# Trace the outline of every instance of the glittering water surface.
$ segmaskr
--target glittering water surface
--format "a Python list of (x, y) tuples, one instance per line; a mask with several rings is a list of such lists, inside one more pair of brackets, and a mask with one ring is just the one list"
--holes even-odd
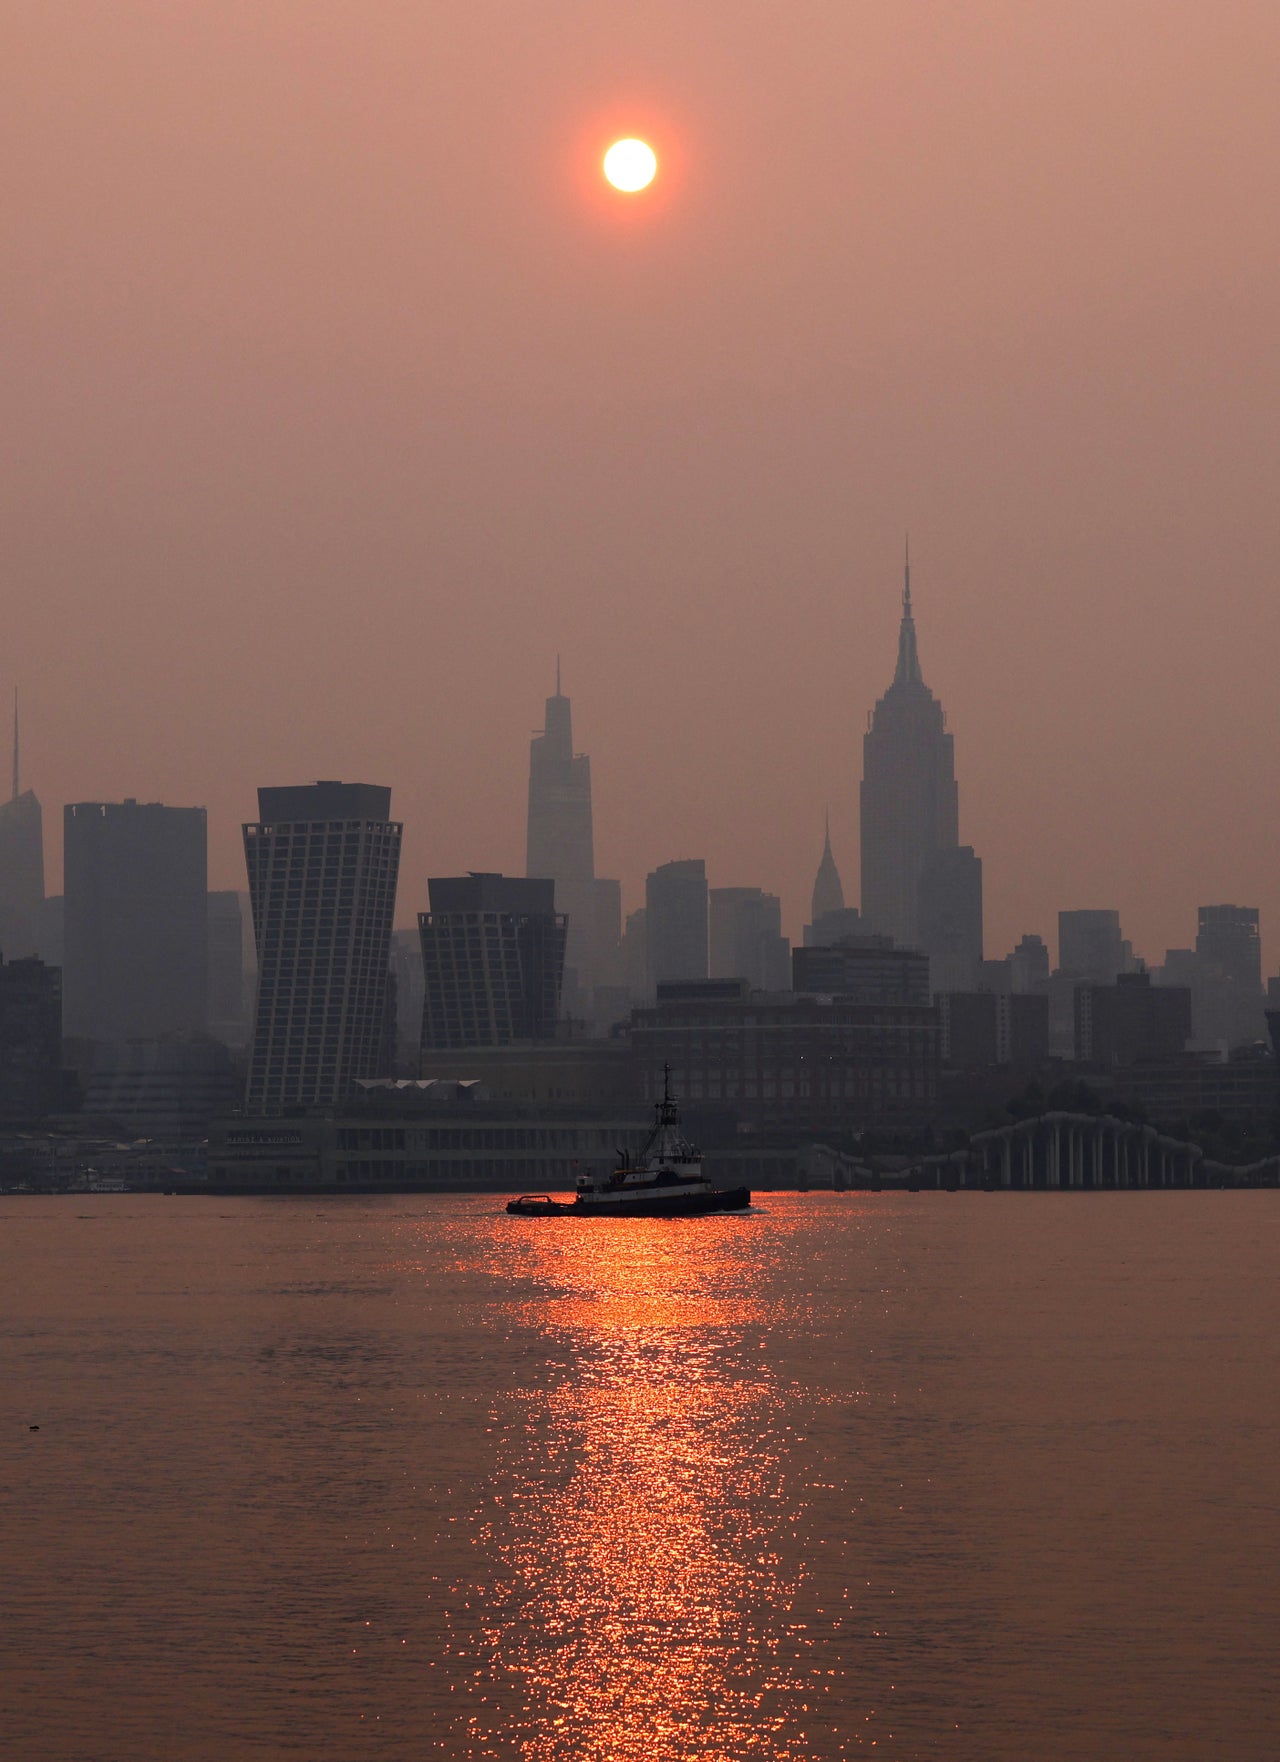
[(860, 1755), (953, 1762), (1272, 1762), (1279, 1752), (1279, 1205), (1270, 1194), (969, 1195), (767, 1197), (754, 1215), (683, 1222), (510, 1220), (488, 1199), (214, 1201), (119, 1197), (0, 1201), (0, 1752), (17, 1762), (363, 1757), (675, 1762), (804, 1761)]

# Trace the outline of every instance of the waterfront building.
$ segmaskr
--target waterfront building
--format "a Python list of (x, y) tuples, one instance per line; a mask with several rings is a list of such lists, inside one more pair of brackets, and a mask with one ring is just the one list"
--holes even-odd
[(424, 982), (421, 1051), (490, 1046), (555, 1038), (559, 1018), (566, 949), (566, 917), (556, 910), (554, 880), (513, 877), (475, 871), (466, 877), (429, 879), (430, 911), (418, 915)]
[(205, 810), (129, 800), (119, 803), (71, 803), (64, 809), (64, 1019), (66, 1036), (103, 1042), (205, 1031), (207, 1016), (208, 976), (207, 833)]
[(650, 987), (669, 980), (704, 979), (708, 976), (708, 889), (704, 861), (685, 859), (662, 864), (647, 876), (645, 918)]
[(257, 992), (246, 1106), (249, 1113), (268, 1114), (287, 1108), (333, 1104), (358, 1079), (379, 1077), (391, 1057), (386, 1035), (390, 946), (403, 827), (390, 819), (390, 788), (328, 781), (316, 785), (259, 789), (259, 821), (243, 828), (258, 970)]
[(217, 890), (207, 894), (208, 958), (207, 1001), (208, 1034), (228, 1047), (244, 1047), (245, 1041), (243, 918), (239, 892), (232, 890)]
[(641, 1087), (629, 1044), (622, 1037), (529, 1041), (456, 1050), (428, 1050), (421, 1054), (420, 1078), (477, 1083), (479, 1092), (495, 1101), (553, 1110), (637, 1108), (642, 1102)]
[(714, 888), (709, 890), (709, 942), (711, 971), (714, 975), (745, 978), (754, 990), (787, 990), (791, 980), (790, 945), (781, 930), (781, 905), (778, 897), (757, 888)]
[(895, 948), (888, 937), (867, 936), (831, 946), (802, 948), (791, 951), (792, 989), (798, 994), (838, 997), (847, 1002), (924, 1006), (930, 1002), (930, 959), (920, 951)]
[(905, 567), (897, 665), (893, 681), (874, 708), (864, 740), (864, 770), (861, 788), (861, 911), (865, 926), (905, 947), (924, 947), (920, 885), (930, 864), (939, 854), (958, 849), (958, 791), (954, 771), (953, 735), (947, 730), (943, 708), (922, 679), (912, 607), (909, 559)]
[(580, 1165), (612, 1165), (619, 1148), (637, 1153), (650, 1131), (649, 1110), (642, 1105), (597, 1109), (562, 1103), (550, 1106), (495, 1100), (474, 1080), (358, 1081), (344, 1107), (308, 1117), (226, 1118), (213, 1122), (209, 1134), (208, 1179), (210, 1190), (357, 1191), (555, 1191), (573, 1188)]

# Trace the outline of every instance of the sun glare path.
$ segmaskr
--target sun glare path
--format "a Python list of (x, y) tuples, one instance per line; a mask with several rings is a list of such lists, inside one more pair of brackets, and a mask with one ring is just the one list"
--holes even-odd
[(529, 1235), (526, 1270), (547, 1292), (527, 1312), (574, 1364), (574, 1373), (529, 1400), (525, 1440), (502, 1474), (502, 1518), (485, 1543), (503, 1563), (506, 1592), (493, 1594), (489, 1643), (506, 1679), (519, 1683), (520, 1713), (505, 1712), (502, 1738), (523, 1762), (732, 1762), (757, 1755), (772, 1762), (801, 1762), (809, 1746), (798, 1745), (810, 1694), (805, 1666), (808, 1637), (791, 1617), (802, 1569), (782, 1563), (785, 1468), (778, 1452), (779, 1392), (768, 1372), (741, 1362), (741, 1339), (764, 1324), (767, 1311), (746, 1279), (731, 1231), (707, 1231), (691, 1256), (688, 1238), (658, 1223), (632, 1230)]
[(657, 158), (652, 148), (644, 141), (634, 138), (624, 138), (613, 143), (606, 152), (603, 159), (604, 176), (614, 188), (625, 193), (636, 193), (645, 188), (652, 182), (657, 170)]

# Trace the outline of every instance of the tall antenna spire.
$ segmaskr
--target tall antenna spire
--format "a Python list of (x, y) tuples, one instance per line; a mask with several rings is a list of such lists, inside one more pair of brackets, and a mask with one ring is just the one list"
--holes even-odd
[(824, 855), (831, 855), (829, 824), (829, 807), (824, 807)]
[(897, 667), (894, 684), (922, 684), (911, 603), (910, 584), (909, 541), (904, 553), (904, 581)]
[(561, 689), (561, 658), (559, 653), (557, 653), (556, 662), (556, 697), (562, 696)]
[(19, 730), (18, 693), (16, 685), (14, 691), (13, 732), (12, 777), (12, 797), (15, 801), (19, 794)]

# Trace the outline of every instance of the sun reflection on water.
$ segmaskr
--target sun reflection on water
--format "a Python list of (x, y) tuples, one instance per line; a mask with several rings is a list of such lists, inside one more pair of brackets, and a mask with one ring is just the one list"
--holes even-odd
[(548, 1296), (524, 1306), (520, 1319), (543, 1330), (569, 1369), (552, 1387), (528, 1396), (523, 1442), (502, 1464), (501, 1512), (485, 1538), (506, 1568), (507, 1587), (490, 1635), (496, 1669), (517, 1680), (521, 1713), (504, 1721), (503, 1745), (529, 1762), (574, 1757), (605, 1762), (724, 1762), (743, 1757), (799, 1758), (801, 1685), (790, 1662), (798, 1636), (787, 1620), (799, 1573), (784, 1566), (779, 1544), (797, 1512), (784, 1496), (780, 1447), (782, 1399), (759, 1350), (764, 1311), (744, 1221), (686, 1226), (634, 1220), (544, 1229), (533, 1236), (527, 1269)]

